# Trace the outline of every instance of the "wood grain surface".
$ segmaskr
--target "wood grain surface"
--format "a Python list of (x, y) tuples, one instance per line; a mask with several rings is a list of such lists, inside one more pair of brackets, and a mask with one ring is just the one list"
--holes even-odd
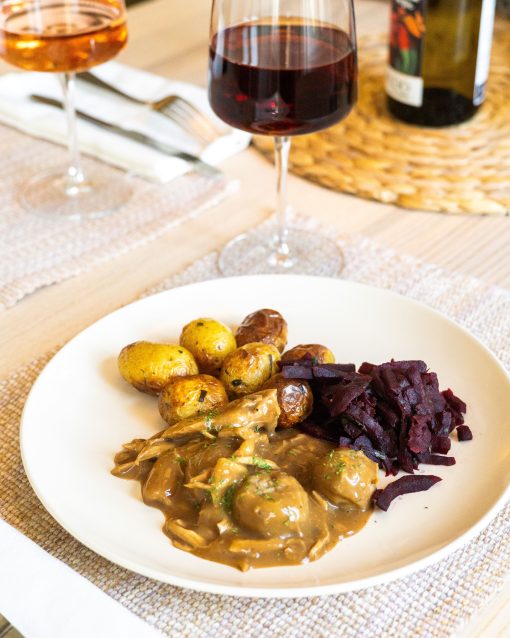
[[(63, 343), (106, 313), (133, 300), (140, 292), (267, 217), (273, 204), (274, 175), (272, 166), (254, 148), (222, 164), (229, 177), (240, 179), (240, 191), (199, 218), (170, 231), (163, 237), (78, 277), (38, 291), (0, 315), (0, 368), (4, 376), (27, 361), (57, 345)], [(510, 218), (493, 218), (478, 216), (447, 216), (435, 213), (413, 212), (328, 191), (296, 177), (291, 177), (289, 184), (291, 202), (299, 202), (299, 209), (325, 223), (335, 225), (339, 232), (362, 234), (392, 248), (510, 289)], [(152, 0), (133, 6), (129, 11), (130, 43), (119, 59), (123, 62), (167, 76), (205, 85), (207, 75), (207, 38), (210, 3), (205, 0)], [(501, 636), (510, 636), (510, 583), (462, 633), (466, 638)], [(386, 4), (371, 0), (355, 0), (360, 34), (385, 31), (388, 21)], [(0, 72), (8, 70), (0, 65)]]

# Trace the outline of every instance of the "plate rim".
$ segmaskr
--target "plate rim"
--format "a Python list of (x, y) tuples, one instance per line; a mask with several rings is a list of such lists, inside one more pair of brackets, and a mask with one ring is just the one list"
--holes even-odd
[(301, 279), (326, 281), (339, 286), (358, 287), (374, 291), (378, 294), (389, 295), (435, 316), (446, 322), (480, 347), (502, 373), (510, 386), (510, 373), (492, 351), (466, 327), (461, 325), (442, 312), (425, 303), (394, 291), (368, 284), (332, 277), (324, 277), (305, 275), (279, 274), (275, 275), (251, 275), (203, 280), (163, 290), (125, 304), (100, 317), (75, 334), (51, 357), (37, 376), (28, 394), (21, 414), (19, 436), (20, 452), (24, 470), (32, 489), (43, 506), (61, 527), (87, 548), (109, 561), (134, 573), (139, 574), (157, 581), (190, 590), (219, 595), (247, 598), (286, 599), (330, 595), (358, 591), (397, 580), (420, 571), (451, 555), (469, 542), (488, 526), (510, 499), (510, 482), (490, 509), (471, 527), (449, 543), (425, 556), (405, 565), (374, 575), (340, 583), (287, 586), (264, 587), (240, 584), (230, 585), (207, 582), (191, 577), (185, 578), (143, 566), (113, 551), (106, 551), (93, 540), (83, 538), (80, 530), (74, 530), (72, 525), (68, 525), (45, 499), (31, 473), (25, 446), (26, 429), (25, 418), (28, 406), (35, 389), (48, 368), (58, 365), (59, 358), (82, 335), (101, 322), (128, 308), (158, 297), (164, 297), (178, 290), (219, 283), (228, 284), (242, 280), (259, 279), (295, 280)]

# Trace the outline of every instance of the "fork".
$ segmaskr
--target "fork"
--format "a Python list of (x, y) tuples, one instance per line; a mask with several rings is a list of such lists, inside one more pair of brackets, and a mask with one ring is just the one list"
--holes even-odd
[(151, 101), (140, 99), (126, 93), (89, 72), (84, 72), (77, 74), (79, 79), (121, 96), (135, 103), (143, 105), (153, 110), (162, 114), (170, 119), (182, 129), (204, 145), (208, 145), (222, 135), (218, 128), (197, 108), (187, 100), (177, 95), (169, 95), (159, 100)]

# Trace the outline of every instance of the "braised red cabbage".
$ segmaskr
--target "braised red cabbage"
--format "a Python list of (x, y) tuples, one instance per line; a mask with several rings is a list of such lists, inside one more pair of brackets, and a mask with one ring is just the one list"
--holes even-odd
[(387, 511), (393, 500), (399, 496), (411, 493), (426, 491), (442, 479), (436, 476), (430, 475), (416, 475), (412, 476), (404, 476), (390, 483), (383, 489), (376, 490), (373, 497), (374, 503), (382, 510)]
[(378, 365), (364, 362), (357, 371), (353, 364), (318, 364), (312, 357), (280, 364), (282, 375), (287, 378), (306, 379), (311, 385), (314, 395), (314, 410), (308, 419), (300, 425), (301, 429), (313, 436), (335, 442), (341, 446), (363, 450), (367, 456), (377, 462), (387, 475), (395, 475), (402, 470), (412, 475), (420, 464), (441, 465), (454, 465), (455, 458), (447, 456), (451, 446), (450, 434), (456, 429), (459, 440), (470, 440), (472, 433), (464, 423), (466, 404), (449, 389), (441, 391), (436, 374), (422, 361), (392, 361)]

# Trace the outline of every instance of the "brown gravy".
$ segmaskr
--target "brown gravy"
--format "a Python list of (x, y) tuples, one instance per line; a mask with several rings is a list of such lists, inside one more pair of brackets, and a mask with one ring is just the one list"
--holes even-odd
[(164, 532), (176, 547), (206, 559), (230, 565), (244, 571), (252, 568), (298, 564), (315, 560), (335, 546), (338, 541), (359, 531), (366, 523), (371, 514), (370, 498), (377, 480), (377, 465), (358, 452), (337, 449), (331, 443), (316, 439), (293, 429), (272, 432), (254, 431), (253, 436), (240, 438), (228, 431), (211, 434), (203, 432), (175, 440), (153, 437), (157, 458), (144, 459), (142, 451), (147, 448), (147, 440), (137, 439), (126, 445), (115, 457), (114, 476), (141, 481), (143, 502), (161, 510), (165, 517)]

